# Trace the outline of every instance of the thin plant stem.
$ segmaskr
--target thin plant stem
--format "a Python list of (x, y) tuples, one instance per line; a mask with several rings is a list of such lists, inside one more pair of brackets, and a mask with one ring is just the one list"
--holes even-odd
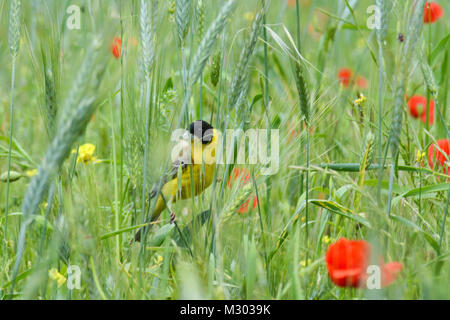
[[(264, 53), (264, 76), (265, 80), (264, 91), (264, 104), (266, 112), (267, 118), (266, 122), (267, 124), (266, 126), (268, 130), (268, 135), (267, 137), (270, 142), (270, 130), (271, 128), (269, 110), (270, 109), (269, 102), (269, 91), (268, 86), (269, 88), (268, 59), (267, 36), (267, 31), (265, 27), (266, 23), (266, 10), (263, 17), (263, 25)], [(266, 220), (268, 224), (269, 229), (271, 225), (270, 203), (271, 193), (272, 188), (271, 185), (271, 180), (269, 177), (266, 182), (267, 186), (266, 195)], [(271, 153), (269, 151), (271, 147), (269, 142), (268, 144), (268, 154)]]
[[(114, 225), (116, 231), (120, 228), (119, 216), (120, 212), (120, 202), (118, 190), (117, 163), (117, 155), (116, 146), (114, 141), (116, 141), (115, 132), (115, 125), (113, 105), (111, 102), (111, 126), (112, 142), (113, 140), (112, 147), (112, 164), (114, 184)], [(120, 233), (119, 236), (115, 237), (116, 257), (117, 261), (120, 261), (121, 255), (121, 250), (122, 236)]]
[[(309, 239), (309, 203), (308, 205), (309, 199), (309, 162), (310, 158), (309, 153), (310, 153), (309, 146), (309, 116), (305, 114), (306, 132), (306, 167), (307, 169), (305, 175), (306, 176), (305, 183), (305, 198), (306, 202), (305, 209), (305, 229), (306, 249), (307, 247), (306, 253), (306, 257), (305, 261), (307, 267), (308, 263), (309, 253), (308, 249)], [(300, 52), (301, 45), (300, 28), (300, 21), (299, 2), (300, 1), (296, 0), (297, 26), (297, 41), (298, 51)], [(300, 121), (300, 128), (302, 124)], [(309, 113), (309, 109), (307, 112)]]
[(149, 77), (146, 80), (146, 94), (144, 102), (145, 104), (145, 142), (144, 149), (143, 170), (142, 193), (141, 218), (142, 218), (141, 222), (144, 223), (145, 215), (146, 209), (145, 211), (146, 191), (147, 169), (148, 148), (149, 142), (149, 118), (150, 114), (149, 110), (150, 98), (150, 85), (151, 81)]
[[(2, 256), (3, 256), (2, 260), (3, 262), (2, 264), (3, 266), (7, 255), (3, 253), (5, 253), (7, 234), (7, 223), (9, 211), (9, 200), (10, 184), (11, 162), (12, 144), (14, 124), (14, 99), (15, 77), (15, 70), (16, 60), (13, 55), (12, 63), (11, 86), (10, 111), (10, 120), (9, 135), (7, 169), (6, 194), (5, 212), (4, 227), (2, 246)], [(2, 281), (3, 286), (3, 277), (1, 277)]]
[(444, 216), (442, 222), (439, 239), (439, 253), (442, 247), (443, 237), (446, 223), (447, 219), (449, 203), (450, 195), (450, 187), (449, 187), (447, 195), (447, 198), (445, 207), (444, 212)]
[(7, 230), (7, 219), (9, 211), (9, 199), (10, 183), (11, 161), (12, 146), (14, 123), (14, 99), (15, 77), (15, 70), (16, 60), (14, 57), (12, 63), (11, 85), (10, 112), (10, 125), (9, 132), (8, 153), (8, 157), (6, 189), (6, 195), (5, 214), (4, 233), (4, 237), (6, 240)]
[[(383, 103), (383, 75), (384, 71), (383, 58), (383, 50), (381, 44), (379, 44), (379, 51), (378, 49), (379, 57), (379, 90), (378, 95), (379, 93), (378, 118), (378, 155), (379, 163), (381, 163), (383, 158), (382, 145), (382, 125)], [(383, 166), (380, 166), (378, 175), (377, 196), (377, 200), (379, 205), (381, 205), (381, 188), (383, 172)]]

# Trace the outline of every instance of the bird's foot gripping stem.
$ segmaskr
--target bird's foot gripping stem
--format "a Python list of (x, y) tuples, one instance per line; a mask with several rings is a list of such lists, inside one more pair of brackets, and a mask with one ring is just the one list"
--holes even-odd
[(170, 222), (171, 224), (175, 223), (176, 220), (176, 216), (175, 212), (172, 211), (170, 214)]

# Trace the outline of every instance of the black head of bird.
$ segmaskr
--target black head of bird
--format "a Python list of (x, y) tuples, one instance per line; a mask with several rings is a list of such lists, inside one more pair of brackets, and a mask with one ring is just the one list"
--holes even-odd
[(194, 136), (198, 138), (202, 141), (203, 144), (207, 144), (210, 143), (213, 137), (213, 128), (208, 122), (201, 120), (196, 120), (190, 124), (189, 130), (190, 134), (194, 137)]

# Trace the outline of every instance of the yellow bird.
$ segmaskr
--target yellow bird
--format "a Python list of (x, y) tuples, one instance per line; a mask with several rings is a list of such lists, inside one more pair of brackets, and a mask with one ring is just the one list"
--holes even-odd
[[(163, 180), (163, 185), (161, 189), (155, 188), (150, 192), (150, 197), (158, 196), (154, 209), (148, 222), (156, 221), (161, 213), (166, 207), (166, 203), (175, 202), (179, 199), (189, 199), (192, 195), (192, 190), (194, 197), (198, 195), (211, 185), (214, 174), (215, 166), (216, 149), (218, 141), (218, 132), (208, 122), (201, 120), (197, 120), (190, 124), (189, 131), (190, 141), (183, 140), (175, 146), (180, 150), (173, 159), (171, 168)], [(142, 233), (146, 229), (142, 228), (137, 231), (135, 237), (135, 241), (140, 241)], [(150, 225), (144, 228), (150, 228)]]

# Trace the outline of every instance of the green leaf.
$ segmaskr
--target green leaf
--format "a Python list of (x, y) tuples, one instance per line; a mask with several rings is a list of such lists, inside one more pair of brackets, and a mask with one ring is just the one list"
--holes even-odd
[[(393, 188), (394, 193), (401, 194), (407, 192), (407, 188), (402, 186), (397, 185), (399, 184), (395, 184), (394, 183)], [(365, 186), (377, 187), (378, 181), (379, 180), (373, 179), (369, 179), (371, 180), (366, 180), (364, 183)], [(381, 184), (381, 188), (387, 190), (389, 187), (389, 182), (385, 180), (383, 180)]]
[[(176, 241), (177, 245), (184, 248), (190, 245), (192, 237), (191, 234), (200, 228), (210, 219), (211, 212), (210, 210), (206, 210), (196, 215), (186, 226), (185, 226), (178, 232), (174, 233), (174, 240)], [(181, 236), (180, 234), (181, 231)]]
[(441, 191), (446, 191), (450, 187), (450, 183), (440, 183), (442, 184), (437, 184), (429, 186), (427, 186), (419, 188), (412, 189), (407, 192), (403, 193), (401, 196), (406, 198), (407, 197), (421, 195), (438, 192)]
[(158, 229), (148, 243), (149, 246), (153, 247), (157, 247), (161, 245), (164, 241), (171, 233), (175, 226), (175, 224), (171, 223), (173, 224), (167, 224)]
[(392, 214), (391, 215), (391, 219), (395, 221), (399, 222), (406, 225), (407, 226), (417, 231), (422, 232), (424, 231), (418, 226), (418, 225), (411, 221), (405, 218)]
[(329, 211), (336, 213), (350, 219), (358, 222), (370, 228), (371, 227), (369, 222), (364, 218), (358, 215), (353, 213), (353, 211), (335, 202), (327, 200), (315, 200), (313, 199), (308, 202), (328, 210)]
[(124, 228), (107, 233), (100, 236), (100, 240), (103, 240), (120, 234), (126, 232), (141, 228), (146, 226), (150, 224), (148, 223), (143, 223), (145, 224), (136, 225)]
[(246, 240), (246, 269), (245, 280), (246, 298), (251, 300), (253, 294), (257, 276), (256, 271), (256, 264), (258, 256), (256, 246), (253, 240), (249, 241), (246, 234), (245, 238)]
[(421, 229), (418, 225), (411, 221), (405, 218), (391, 214), (390, 216), (392, 220), (399, 222), (411, 228), (420, 233), (424, 236), (425, 239), (438, 254), (439, 252), (439, 245), (437, 241), (435, 240), (433, 236)]
[[(54, 230), (53, 225), (50, 224), (48, 220), (47, 223), (46, 223), (46, 219), (45, 216), (41, 215), (35, 215), (34, 214), (33, 219), (38, 225), (43, 226), (46, 224), (46, 225), (49, 230), (52, 231)], [(21, 212), (13, 212), (8, 214), (8, 217), (15, 216), (23, 216), (23, 213)]]
[(166, 81), (164, 86), (162, 92), (165, 93), (169, 90), (173, 89), (173, 82), (171, 77), (169, 77)]
[(441, 52), (443, 52), (443, 50), (447, 48), (447, 44), (449, 41), (450, 37), (450, 33), (449, 33), (442, 39), (441, 40), (436, 47), (432, 52), (430, 56), (431, 62), (433, 63), (434, 61)]

